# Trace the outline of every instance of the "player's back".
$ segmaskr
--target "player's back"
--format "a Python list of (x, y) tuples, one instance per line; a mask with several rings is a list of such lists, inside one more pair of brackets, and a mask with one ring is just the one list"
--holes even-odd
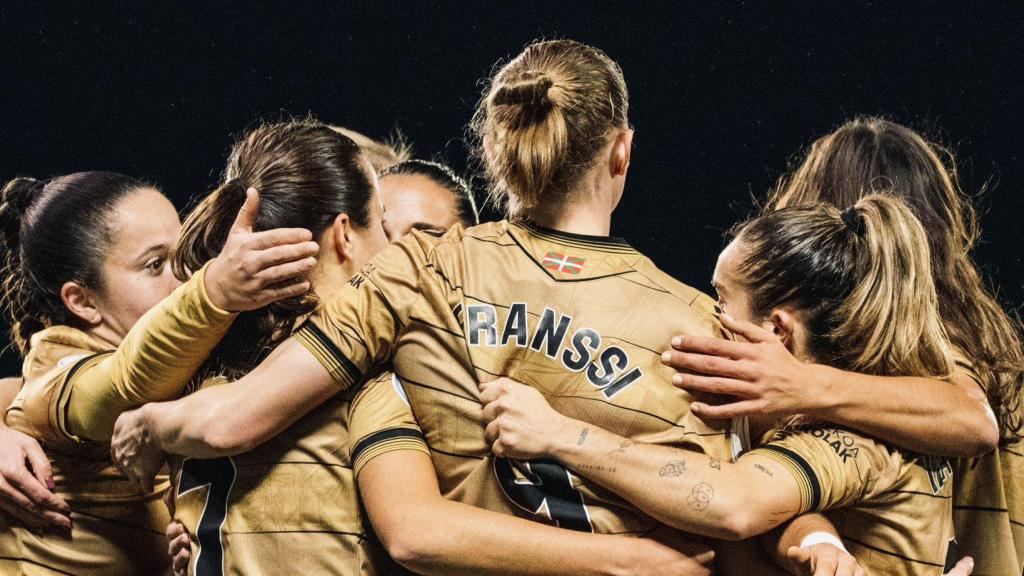
[[(372, 534), (360, 508), (349, 455), (348, 438), (349, 395), (339, 394), (321, 405), (269, 441), (248, 452), (231, 457), (207, 460), (187, 459), (175, 465), (175, 518), (183, 522), (192, 538), (192, 559), (188, 574), (202, 576), (223, 565), (224, 574), (238, 576), (272, 573), (319, 574), (337, 576), (365, 576), (392, 572), (394, 566)], [(210, 379), (203, 387), (224, 383), (225, 379)]]
[[(728, 423), (706, 424), (689, 413), (690, 396), (671, 385), (672, 371), (659, 360), (673, 336), (681, 334), (712, 336), (721, 334), (712, 301), (705, 295), (668, 277), (621, 239), (570, 235), (533, 225), (499, 222), (462, 230), (457, 228), (437, 242), (426, 273), (438, 275), (444, 296), (425, 297), (416, 302), (398, 343), (393, 362), (431, 451), (443, 491), (448, 498), (500, 511), (520, 509), (551, 518), (564, 527), (602, 532), (631, 533), (647, 531), (656, 523), (620, 498), (587, 482), (553, 462), (518, 464), (491, 457), (481, 421), (477, 382), (506, 375), (539, 389), (558, 411), (623, 435), (634, 441), (694, 448), (725, 459), (732, 458)], [(609, 454), (608, 466), (616, 466), (615, 455)]]

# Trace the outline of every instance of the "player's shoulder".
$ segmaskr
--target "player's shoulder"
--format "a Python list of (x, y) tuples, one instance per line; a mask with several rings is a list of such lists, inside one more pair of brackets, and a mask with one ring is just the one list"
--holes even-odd
[(76, 367), (82, 364), (109, 354), (113, 352), (107, 346), (78, 329), (67, 326), (57, 325), (45, 329), (32, 335), (30, 350), (24, 362), (22, 372), (25, 378), (26, 385), (54, 380), (62, 380), (75, 371)]
[(824, 455), (837, 459), (844, 463), (853, 462), (876, 469), (892, 469), (914, 462), (916, 456), (874, 437), (862, 433), (852, 428), (827, 421), (799, 415), (780, 426), (766, 436), (764, 446), (780, 447), (808, 457), (814, 456), (816, 461)]
[(633, 265), (637, 274), (631, 276), (631, 280), (643, 283), (654, 289), (662, 291), (683, 302), (692, 313), (697, 317), (720, 329), (719, 313), (714, 299), (704, 292), (673, 277), (659, 268), (649, 258), (641, 255), (638, 261)]
[(439, 248), (450, 247), (457, 250), (464, 245), (476, 245), (489, 242), (500, 242), (500, 239), (508, 235), (508, 221), (498, 221), (496, 222), (489, 222), (470, 227), (466, 227), (458, 223), (452, 226), (447, 232), (440, 234), (433, 232), (419, 232), (422, 237), (429, 238), (433, 235), (433, 240), (427, 240)]

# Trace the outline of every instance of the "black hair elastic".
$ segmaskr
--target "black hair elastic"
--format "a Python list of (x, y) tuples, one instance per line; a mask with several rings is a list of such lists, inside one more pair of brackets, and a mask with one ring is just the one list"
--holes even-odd
[(853, 231), (858, 236), (863, 237), (866, 232), (866, 226), (864, 220), (858, 212), (855, 207), (851, 207), (841, 212), (841, 218), (846, 227)]

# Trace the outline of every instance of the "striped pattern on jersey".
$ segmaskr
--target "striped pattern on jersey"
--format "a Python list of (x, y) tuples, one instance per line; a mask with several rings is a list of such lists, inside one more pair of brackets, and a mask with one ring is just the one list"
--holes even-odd
[(870, 574), (941, 575), (950, 559), (954, 563), (960, 559), (951, 545), (953, 538), (952, 513), (952, 468), (945, 458), (909, 454), (853, 431), (816, 421), (796, 421), (778, 431), (770, 442), (748, 453), (772, 459), (784, 466), (798, 483), (801, 494), (801, 512), (822, 510), (835, 525), (851, 553)]
[[(1000, 445), (996, 450), (977, 458), (961, 459), (954, 464), (955, 483), (953, 502), (953, 516), (961, 555), (971, 555), (975, 560), (974, 574), (979, 576), (1024, 575), (1024, 438)], [(976, 382), (981, 389), (985, 390), (982, 380), (971, 366), (961, 358), (957, 360), (958, 369)]]
[(34, 334), (31, 349), (22, 367), (26, 383), (4, 417), (7, 425), (38, 439), (51, 462), (56, 494), (66, 500), (72, 509), (72, 540), (38, 534), (0, 512), (0, 574), (72, 574), (84, 576), (108, 575), (141, 576), (162, 573), (169, 565), (164, 534), (169, 517), (161, 497), (168, 487), (167, 477), (157, 477), (152, 493), (143, 493), (117, 471), (109, 460), (110, 448), (107, 443), (81, 442), (67, 429), (65, 416), (75, 374), (108, 357), (111, 352), (103, 343), (74, 328), (55, 326)]
[[(359, 383), (348, 371), (337, 367), (349, 361), (360, 372), (369, 373), (391, 362), (433, 459), (442, 492), (447, 498), (495, 511), (521, 515), (567, 527), (609, 533), (644, 533), (658, 524), (619, 497), (564, 469), (542, 463), (509, 463), (492, 458), (481, 422), (478, 382), (506, 374), (540, 390), (557, 410), (639, 441), (690, 448), (731, 460), (731, 441), (728, 422), (705, 423), (689, 413), (690, 395), (670, 385), (673, 372), (659, 360), (673, 336), (684, 334), (712, 336), (721, 334), (711, 298), (667, 276), (623, 240), (562, 233), (529, 223), (498, 222), (467, 229), (456, 226), (441, 239), (415, 232), (378, 254), (335, 298), (323, 304), (296, 339), (320, 360), (344, 389)], [(551, 253), (571, 256), (584, 262), (577, 273), (567, 274), (543, 265)], [(370, 433), (389, 430), (394, 425), (384, 421), (364, 426)], [(544, 491), (554, 485), (557, 495)], [(384, 449), (375, 445), (374, 456)]]
[[(175, 518), (183, 522), (192, 537), (192, 558), (188, 574), (203, 576), (217, 566), (224, 566), (224, 575), (279, 574), (321, 574), (329, 576), (363, 576), (391, 573), (394, 568), (361, 512), (348, 447), (349, 395), (339, 394), (310, 412), (276, 437), (249, 452), (231, 457), (208, 460), (185, 459), (175, 462)], [(220, 385), (224, 379), (210, 379), (202, 387)]]

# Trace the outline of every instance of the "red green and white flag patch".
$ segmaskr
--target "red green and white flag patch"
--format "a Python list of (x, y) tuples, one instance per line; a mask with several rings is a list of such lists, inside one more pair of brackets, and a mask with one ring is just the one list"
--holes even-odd
[(543, 267), (559, 272), (577, 275), (582, 271), (585, 260), (584, 258), (575, 257), (553, 252), (548, 252), (545, 256), (542, 262)]

